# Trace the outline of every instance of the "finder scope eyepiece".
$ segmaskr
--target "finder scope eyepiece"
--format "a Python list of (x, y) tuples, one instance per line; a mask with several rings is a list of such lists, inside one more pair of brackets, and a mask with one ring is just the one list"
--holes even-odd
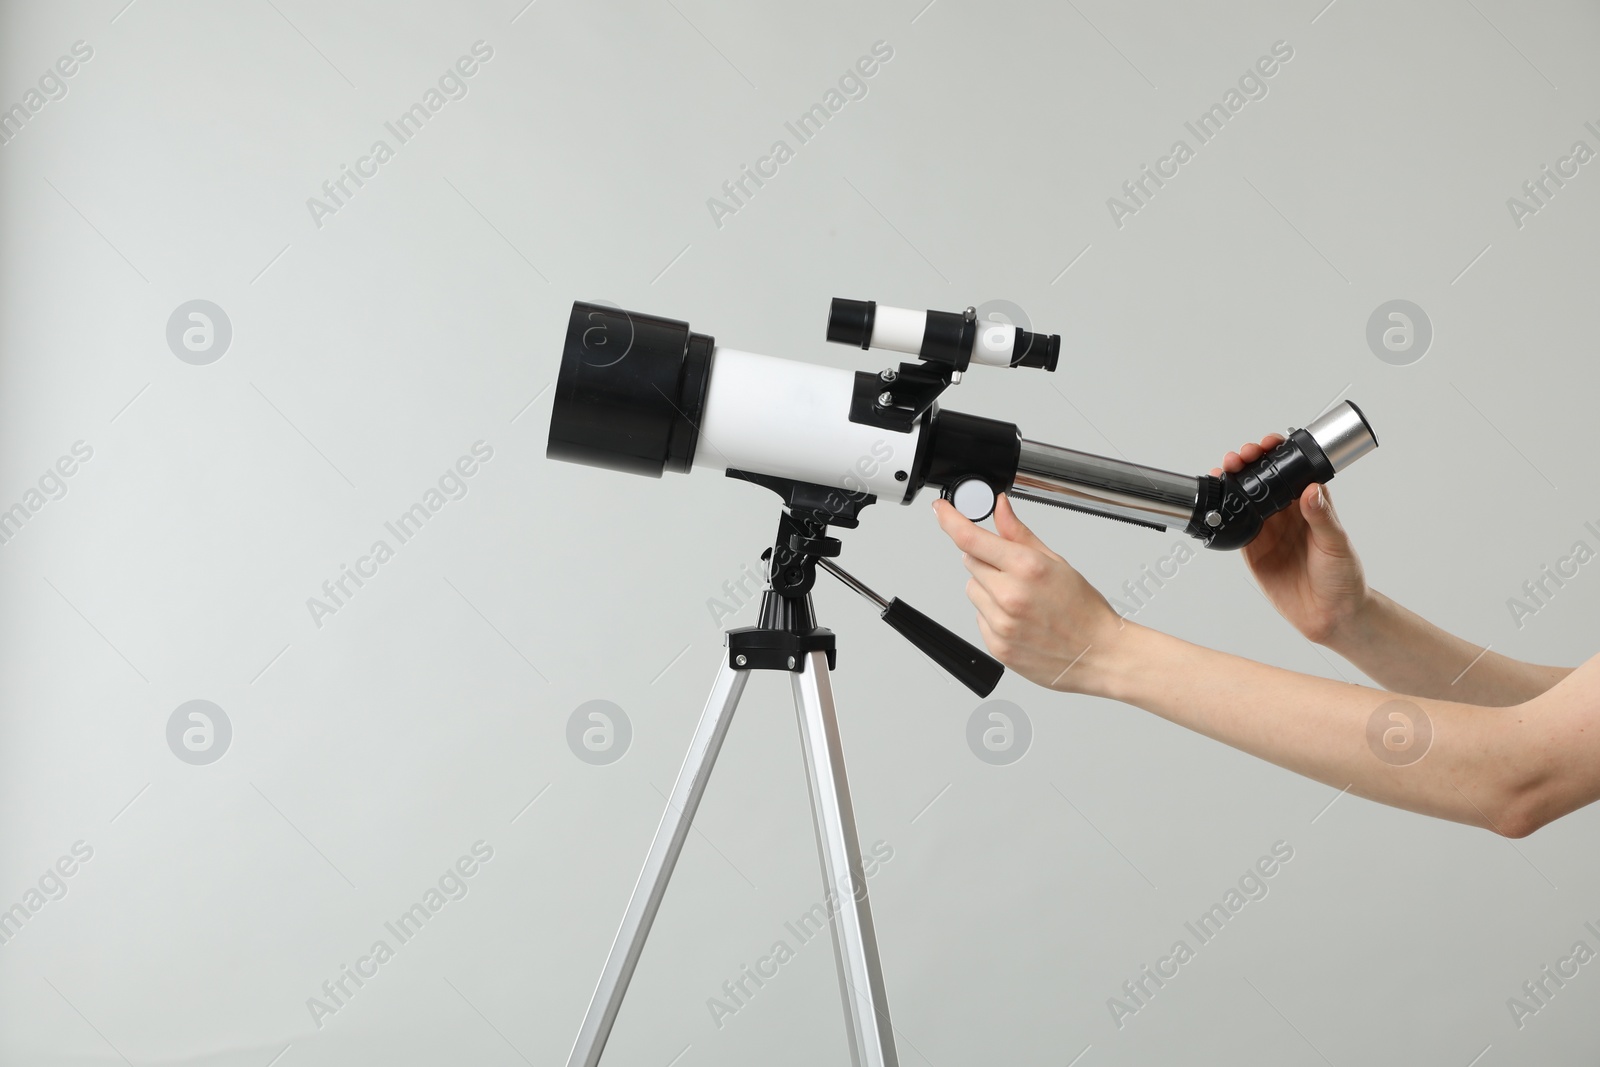
[(927, 362), (944, 364), (959, 372), (973, 363), (1004, 367), (1036, 367), (1053, 373), (1058, 363), (1060, 336), (1034, 333), (1012, 324), (979, 321), (973, 307), (963, 312), (919, 311), (879, 305), (875, 302), (833, 298), (827, 328), (827, 341), (914, 355)]

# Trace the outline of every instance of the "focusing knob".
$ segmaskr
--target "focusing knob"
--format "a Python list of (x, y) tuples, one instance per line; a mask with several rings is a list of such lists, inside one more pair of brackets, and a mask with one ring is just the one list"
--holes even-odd
[(973, 522), (981, 521), (992, 515), (996, 502), (996, 493), (982, 477), (970, 476), (943, 487), (940, 494), (944, 499), (951, 502), (958, 512)]

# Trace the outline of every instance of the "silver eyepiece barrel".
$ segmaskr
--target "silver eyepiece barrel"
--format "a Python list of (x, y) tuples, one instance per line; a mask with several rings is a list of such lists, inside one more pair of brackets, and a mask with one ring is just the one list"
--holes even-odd
[(1305, 429), (1321, 448), (1335, 472), (1341, 471), (1357, 459), (1378, 446), (1376, 435), (1358, 407), (1350, 401), (1344, 401), (1329, 410), (1307, 425)]

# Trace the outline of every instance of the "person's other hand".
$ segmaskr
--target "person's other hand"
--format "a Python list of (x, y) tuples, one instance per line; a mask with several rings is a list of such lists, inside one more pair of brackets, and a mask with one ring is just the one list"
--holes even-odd
[(1065, 691), (1080, 690), (1086, 671), (1073, 669), (1092, 647), (1108, 644), (1124, 623), (1103, 596), (1063, 558), (1051, 550), (1017, 518), (1005, 493), (995, 502), (995, 534), (966, 519), (949, 502), (936, 498), (934, 505), (940, 526), (963, 553), (963, 563), (972, 575), (965, 591), (978, 610), (977, 623), (990, 652), (1006, 666), (1039, 685)]
[[(1256, 538), (1241, 551), (1261, 588), (1281, 615), (1312, 641), (1324, 643), (1353, 618), (1366, 600), (1367, 590), (1363, 569), (1347, 534), (1335, 513), (1326, 486), (1314, 483), (1303, 491), (1297, 503), (1266, 520)], [(1236, 473), (1283, 442), (1284, 436), (1270, 433), (1257, 444), (1249, 443), (1225, 456), (1222, 468), (1214, 468), (1211, 474)]]

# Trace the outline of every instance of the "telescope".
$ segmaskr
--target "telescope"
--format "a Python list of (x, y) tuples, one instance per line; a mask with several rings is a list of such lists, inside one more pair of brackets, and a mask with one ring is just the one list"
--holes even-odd
[(547, 457), (653, 477), (705, 468), (753, 481), (780, 479), (811, 485), (842, 517), (879, 498), (907, 504), (930, 485), (972, 521), (989, 517), (999, 493), (1161, 530), (1177, 528), (1214, 549), (1234, 549), (1251, 542), (1267, 518), (1293, 503), (1310, 482), (1324, 483), (1378, 444), (1362, 411), (1350, 401), (1339, 403), (1237, 474), (1190, 476), (1024, 438), (1015, 424), (941, 408), (937, 398), (973, 365), (1056, 371), (1061, 340), (1006, 323), (978, 321), (973, 307), (963, 312), (916, 311), (836, 298), (829, 312), (827, 340), (917, 357), (880, 372), (842, 370), (724, 347), (680, 321), (579, 301), (572, 308), (556, 388)]
[(816, 624), (810, 592), (820, 567), (872, 602), (889, 624), (975, 693), (987, 697), (1004, 673), (999, 662), (901, 600), (883, 598), (836, 564), (842, 545), (827, 529), (858, 526), (860, 510), (880, 498), (907, 504), (930, 485), (974, 522), (989, 517), (1000, 493), (1162, 530), (1176, 527), (1216, 549), (1246, 545), (1271, 515), (1294, 503), (1308, 484), (1325, 482), (1378, 443), (1356, 405), (1341, 402), (1240, 472), (1193, 477), (1023, 438), (1013, 423), (942, 409), (938, 397), (974, 365), (1056, 371), (1061, 339), (1006, 323), (980, 322), (973, 307), (959, 313), (911, 310), (835, 298), (827, 326), (827, 340), (916, 357), (878, 372), (836, 369), (723, 347), (677, 320), (578, 301), (569, 318), (551, 418), (546, 457), (653, 477), (705, 467), (771, 489), (784, 500), (777, 532), (769, 550), (758, 623), (725, 631), (727, 650), (567, 1062), (569, 1067), (598, 1066), (744, 686), (754, 671), (788, 672), (792, 680), (852, 1063), (860, 1067), (899, 1067), (829, 677), (836, 663), (834, 634)]

